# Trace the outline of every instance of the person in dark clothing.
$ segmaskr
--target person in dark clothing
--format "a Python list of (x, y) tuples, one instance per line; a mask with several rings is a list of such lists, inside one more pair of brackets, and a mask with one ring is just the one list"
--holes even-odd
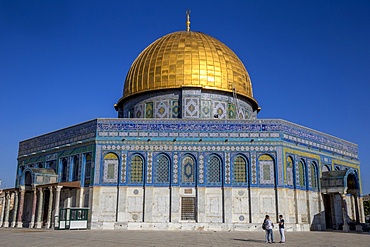
[(284, 229), (285, 231), (284, 222), (283, 215), (279, 215), (279, 231), (281, 240), (280, 243), (285, 243), (285, 234)]

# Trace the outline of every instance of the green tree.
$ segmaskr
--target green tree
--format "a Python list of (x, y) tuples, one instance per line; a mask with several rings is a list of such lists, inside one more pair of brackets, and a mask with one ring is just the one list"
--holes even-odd
[(369, 216), (370, 214), (370, 201), (364, 201), (363, 204), (364, 208), (364, 212), (365, 216)]

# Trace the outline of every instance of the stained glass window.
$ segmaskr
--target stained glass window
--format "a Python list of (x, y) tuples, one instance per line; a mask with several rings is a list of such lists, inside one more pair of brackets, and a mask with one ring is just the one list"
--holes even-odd
[(220, 177), (221, 171), (220, 173), (221, 167), (221, 163), (219, 158), (213, 155), (214, 156), (211, 156), (208, 162), (207, 170), (208, 174), (207, 173), (208, 182), (213, 183), (220, 183), (221, 181), (221, 175)]
[(286, 162), (285, 166), (286, 166), (285, 170), (284, 179), (285, 184), (289, 185), (293, 185), (293, 159), (289, 156), (288, 155)]
[(260, 183), (263, 184), (274, 184), (274, 161), (272, 157), (266, 154), (262, 155), (261, 155), (258, 160), (259, 164), (260, 174)]
[(68, 177), (68, 165), (67, 158), (62, 158), (61, 163), (62, 164), (61, 167), (61, 182), (63, 182), (67, 181)]
[(305, 172), (304, 165), (303, 161), (299, 161), (298, 167), (299, 179), (299, 186), (304, 187), (305, 187)]
[(90, 185), (91, 171), (92, 160), (92, 156), (91, 153), (87, 153), (89, 154), (85, 154), (85, 186), (88, 185), (86, 186)]
[(73, 168), (72, 181), (76, 181), (79, 180), (79, 158), (77, 155), (73, 157)]
[(27, 171), (25, 175), (25, 183), (26, 187), (28, 184), (30, 186), (32, 183), (32, 178), (31, 173)]
[(143, 159), (138, 155), (136, 155), (132, 157), (131, 164), (131, 182), (143, 182)]
[(117, 173), (119, 160), (117, 155), (113, 153), (109, 153), (104, 156), (104, 181), (107, 182), (115, 182), (117, 181), (118, 171)]
[(158, 183), (168, 183), (169, 181), (169, 167), (170, 163), (168, 157), (164, 155), (159, 155), (156, 162), (155, 178), (155, 182)]
[(187, 183), (195, 182), (194, 181), (195, 167), (195, 163), (193, 159), (189, 156), (187, 156), (183, 159), (182, 164), (182, 182)]
[(244, 183), (247, 181), (246, 178), (246, 161), (243, 157), (239, 156), (237, 156), (234, 161), (233, 173), (234, 177), (234, 182), (240, 183)]
[(317, 169), (315, 163), (311, 163), (310, 167), (311, 177), (311, 188), (317, 188)]

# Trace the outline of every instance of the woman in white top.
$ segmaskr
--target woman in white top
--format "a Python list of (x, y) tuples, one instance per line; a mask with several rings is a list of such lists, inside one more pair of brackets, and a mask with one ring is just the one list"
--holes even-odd
[(266, 243), (274, 243), (273, 236), (273, 231), (274, 225), (272, 221), (270, 219), (269, 215), (266, 215), (265, 218), (264, 223), (266, 235)]

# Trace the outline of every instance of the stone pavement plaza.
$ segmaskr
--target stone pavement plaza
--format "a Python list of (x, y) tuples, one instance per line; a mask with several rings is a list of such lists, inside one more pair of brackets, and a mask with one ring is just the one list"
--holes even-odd
[(290, 232), (286, 232), (287, 243), (283, 244), (279, 244), (279, 232), (274, 230), (275, 244), (266, 244), (264, 240), (264, 231), (244, 232), (240, 231), (226, 232), (202, 231), (130, 231), (105, 230), (103, 231), (95, 230), (69, 230), (59, 231), (55, 230), (0, 228), (0, 247), (21, 246), (43, 246), (47, 247), (58, 246), (78, 247), (87, 246), (101, 246), (105, 247), (122, 246), (141, 246), (145, 247), (162, 246), (253, 246), (338, 246), (370, 246), (370, 233), (358, 233), (354, 232), (346, 233), (340, 231)]

